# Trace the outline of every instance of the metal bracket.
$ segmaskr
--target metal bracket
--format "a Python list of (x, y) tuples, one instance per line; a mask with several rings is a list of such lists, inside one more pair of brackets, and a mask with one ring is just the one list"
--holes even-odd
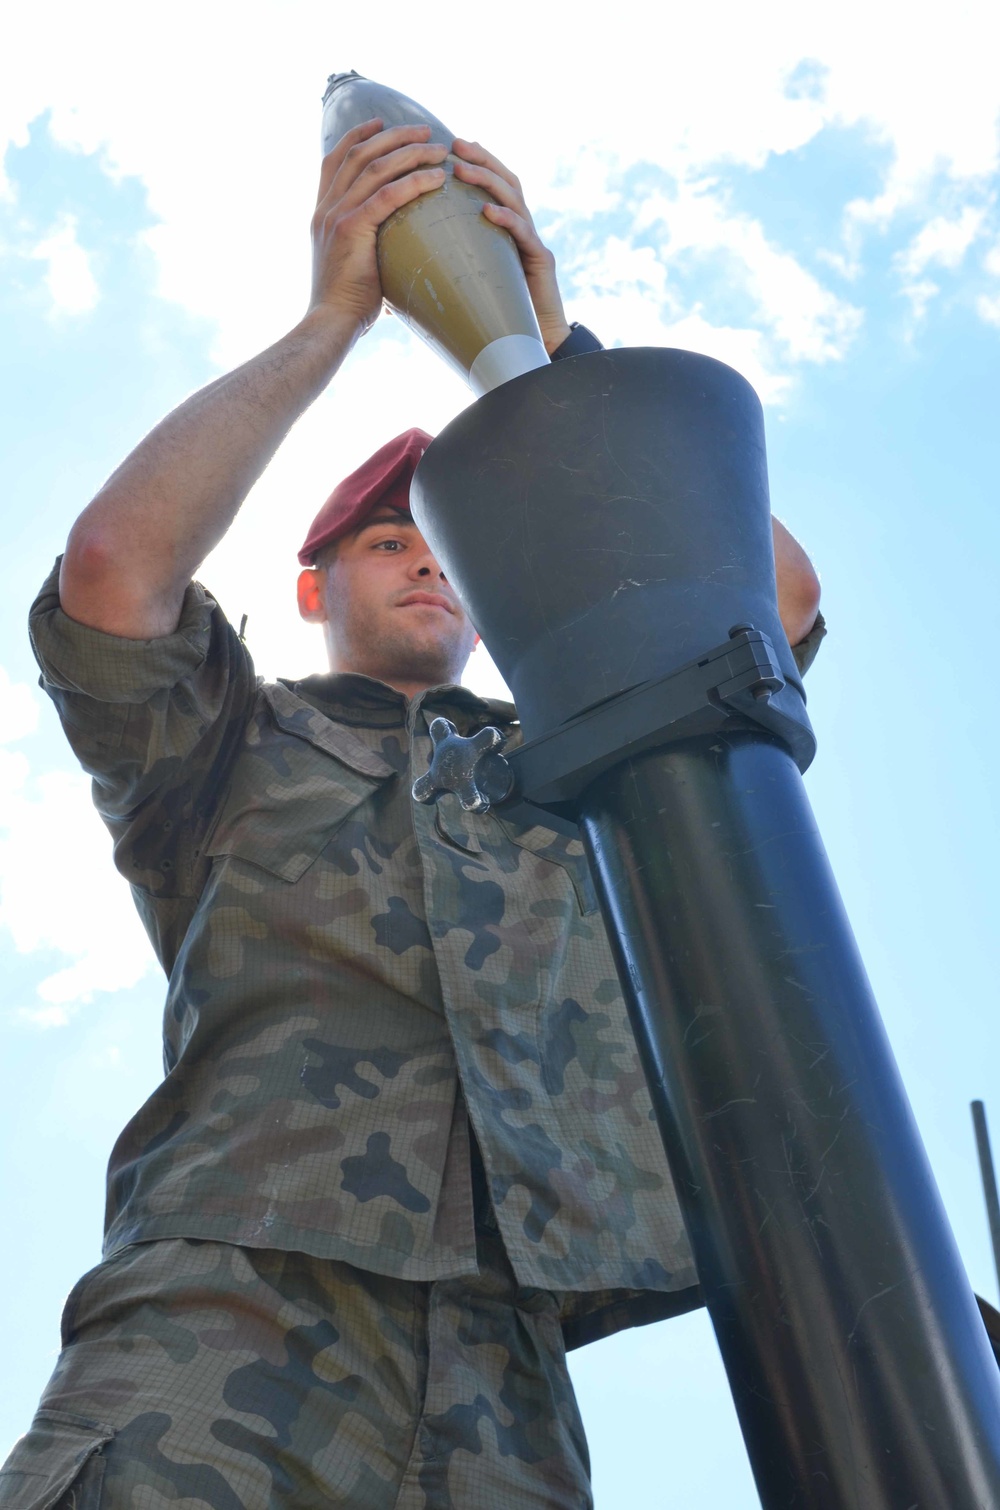
[(570, 805), (590, 782), (620, 761), (681, 739), (738, 728), (763, 729), (786, 745), (801, 771), (806, 769), (815, 754), (816, 742), (803, 708), (796, 717), (774, 706), (771, 699), (786, 686), (769, 637), (749, 625), (734, 625), (728, 640), (687, 665), (599, 702), (550, 732), (503, 756), (504, 736), (495, 728), (482, 729), (470, 739), (463, 739), (447, 719), (435, 719), (430, 730), (435, 748), (430, 770), (413, 785), (413, 796), (420, 801), (434, 801), (445, 791), (455, 791), (466, 811), (487, 812), (492, 805), (519, 797), (542, 808)]

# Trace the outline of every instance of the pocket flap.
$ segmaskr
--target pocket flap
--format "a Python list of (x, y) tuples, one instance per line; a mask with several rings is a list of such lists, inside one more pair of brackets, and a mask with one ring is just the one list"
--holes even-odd
[(262, 695), (269, 706), (274, 723), (284, 732), (304, 741), (329, 754), (355, 771), (380, 779), (394, 774), (393, 768), (376, 752), (367, 746), (344, 726), (329, 718), (280, 683), (262, 685)]
[(287, 741), (278, 746), (243, 750), (234, 768), (233, 779), (219, 819), (204, 848), (210, 857), (232, 856), (259, 866), (292, 883), (300, 878), (318, 856), (342, 822), (384, 782), (385, 776), (363, 775), (305, 742)]
[(114, 1436), (113, 1427), (62, 1411), (43, 1407), (39, 1409), (30, 1429), (18, 1442), (0, 1473), (0, 1502), (10, 1510), (49, 1510), (88, 1471), (88, 1491), (93, 1487), (93, 1497), (80, 1497), (77, 1510), (98, 1510), (100, 1475), (88, 1470), (88, 1465)]

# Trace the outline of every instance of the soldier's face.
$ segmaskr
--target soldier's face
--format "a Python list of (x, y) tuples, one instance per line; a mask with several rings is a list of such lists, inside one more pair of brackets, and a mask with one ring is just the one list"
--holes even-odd
[(389, 509), (375, 512), (362, 527), (339, 542), (330, 564), (302, 572), (299, 582), (299, 607), (304, 618), (324, 625), (332, 671), (358, 671), (389, 683), (410, 695), (428, 686), (458, 681), (475, 641), (475, 631), (440, 567), (411, 518)]

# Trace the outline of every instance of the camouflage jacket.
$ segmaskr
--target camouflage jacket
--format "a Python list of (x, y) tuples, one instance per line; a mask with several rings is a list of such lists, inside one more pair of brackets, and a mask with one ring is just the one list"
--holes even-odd
[(176, 633), (144, 643), (79, 626), (61, 612), (54, 572), (31, 610), (32, 645), (74, 751), (93, 778), (94, 802), (114, 837), (115, 854), (169, 981), (164, 1020), (165, 1078), (118, 1138), (109, 1166), (106, 1253), (138, 1241), (181, 1236), (302, 1252), (410, 1280), (438, 1279), (476, 1272), (468, 1120), (477, 1134), (499, 1226), (520, 1283), (562, 1292), (569, 1345), (698, 1303), (692, 1256), (656, 1128), (580, 841), (502, 814), (465, 815), (451, 796), (430, 808), (412, 802), (411, 781), (428, 767), (430, 718), (443, 713), (467, 733), (490, 722), (514, 728), (514, 709), (451, 685), (412, 700), (363, 675), (316, 676), (294, 684), (257, 682), (249, 654), (209, 594), (193, 583)]

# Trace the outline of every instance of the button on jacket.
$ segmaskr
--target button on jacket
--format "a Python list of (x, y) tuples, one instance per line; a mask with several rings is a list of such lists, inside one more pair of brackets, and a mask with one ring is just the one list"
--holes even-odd
[(30, 631), (43, 678), (115, 842), (115, 854), (169, 981), (164, 1020), (165, 1078), (118, 1138), (109, 1165), (106, 1254), (138, 1241), (185, 1236), (310, 1254), (409, 1280), (443, 1279), (476, 1272), (468, 1122), (477, 1134), (499, 1226), (519, 1283), (561, 1292), (568, 1344), (697, 1304), (696, 1275), (579, 838), (510, 814), (464, 814), (452, 796), (429, 808), (412, 801), (410, 784), (429, 764), (428, 722), (443, 713), (465, 733), (496, 722), (517, 737), (514, 709), (454, 686), (432, 689), (411, 702), (387, 685), (359, 675), (319, 675), (294, 684), (257, 682), (249, 654), (207, 591), (192, 583), (176, 633), (150, 641), (123, 640), (73, 622), (59, 608), (56, 569), (33, 606)]

